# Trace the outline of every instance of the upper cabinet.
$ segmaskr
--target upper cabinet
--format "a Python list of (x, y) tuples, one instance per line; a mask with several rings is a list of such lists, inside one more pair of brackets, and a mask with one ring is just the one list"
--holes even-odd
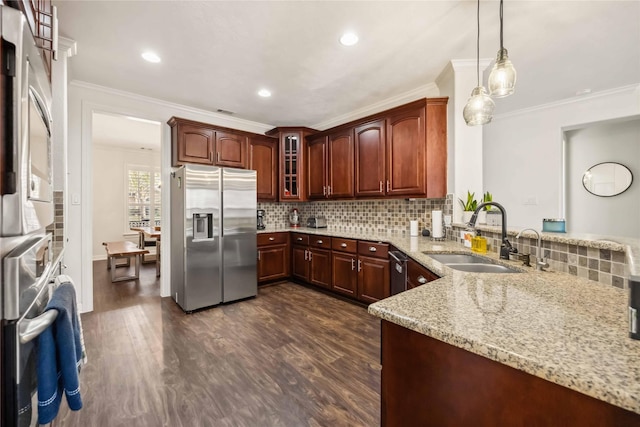
[(298, 127), (294, 128), (288, 127), (278, 127), (266, 133), (267, 135), (278, 137), (280, 142), (279, 151), (279, 201), (301, 201), (306, 200), (305, 181), (305, 150), (306, 146), (305, 137), (315, 132), (313, 129)]
[(258, 201), (272, 202), (277, 201), (278, 185), (277, 177), (278, 163), (278, 140), (270, 137), (256, 135), (249, 138), (249, 169), (255, 170), (257, 174), (257, 197)]
[(426, 197), (431, 198), (442, 198), (446, 196), (447, 141), (446, 128), (447, 98), (433, 98), (414, 102), (313, 135), (308, 141), (307, 162), (308, 195), (310, 199), (331, 198)]
[(354, 197), (354, 155), (353, 132), (352, 127), (323, 136), (308, 138), (307, 153), (307, 195), (309, 199), (327, 199), (350, 198)]
[(187, 163), (246, 168), (247, 164), (247, 137), (244, 133), (188, 120), (172, 117), (168, 123), (172, 129), (172, 164), (175, 166)]

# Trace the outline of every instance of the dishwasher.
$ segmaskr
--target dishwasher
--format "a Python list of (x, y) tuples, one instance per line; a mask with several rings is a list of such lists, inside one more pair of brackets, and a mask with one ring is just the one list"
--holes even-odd
[(389, 254), (392, 259), (391, 284), (391, 295), (395, 295), (404, 291), (407, 289), (407, 261), (408, 259), (406, 255), (400, 251), (390, 251)]

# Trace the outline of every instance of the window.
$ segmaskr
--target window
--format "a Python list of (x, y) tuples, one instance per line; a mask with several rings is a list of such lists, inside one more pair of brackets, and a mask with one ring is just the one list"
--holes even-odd
[(161, 183), (159, 170), (153, 168), (137, 166), (129, 166), (127, 173), (127, 222), (125, 225), (127, 231), (132, 227), (149, 226), (149, 227), (160, 226), (161, 214)]

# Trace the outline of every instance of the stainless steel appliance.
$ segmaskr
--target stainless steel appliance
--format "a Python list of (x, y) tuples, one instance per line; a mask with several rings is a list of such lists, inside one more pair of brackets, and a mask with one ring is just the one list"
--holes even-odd
[(257, 211), (257, 229), (260, 230), (264, 230), (266, 227), (264, 217), (265, 219), (265, 210), (260, 209), (258, 210)]
[(407, 263), (408, 259), (406, 255), (400, 251), (390, 251), (389, 254), (392, 260), (391, 266), (391, 295), (395, 295), (404, 291), (407, 290)]
[(51, 88), (42, 59), (25, 18), (20, 11), (4, 6), (0, 6), (1, 58), (0, 88), (2, 100), (0, 104), (2, 121), (0, 125), (0, 181), (1, 185), (0, 236), (12, 236), (28, 234), (42, 229), (53, 222), (52, 152), (51, 145)]
[(323, 216), (313, 216), (308, 218), (307, 223), (307, 227), (312, 228), (327, 228), (327, 222), (325, 217)]
[(256, 171), (195, 165), (184, 165), (171, 173), (171, 289), (174, 300), (187, 312), (202, 308), (255, 296), (257, 291), (256, 263), (257, 259), (256, 220)]
[(0, 425), (7, 427), (37, 425), (36, 406), (31, 405), (36, 385), (34, 362), (35, 345), (31, 339), (52, 321), (51, 314), (39, 316), (49, 300), (48, 284), (53, 273), (50, 235), (45, 235), (45, 227), (53, 222), (54, 209), (52, 188), (51, 89), (40, 54), (25, 18), (20, 11), (0, 4), (0, 285), (0, 358), (2, 362), (0, 372)]

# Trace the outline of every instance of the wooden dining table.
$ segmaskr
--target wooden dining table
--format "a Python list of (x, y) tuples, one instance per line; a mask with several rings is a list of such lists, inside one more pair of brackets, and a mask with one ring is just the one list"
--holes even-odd
[(139, 233), (139, 239), (138, 246), (141, 250), (145, 248), (145, 239), (151, 238), (156, 239), (156, 253), (155, 257), (156, 269), (156, 276), (159, 277), (161, 268), (161, 231), (160, 227), (131, 227), (130, 229)]

